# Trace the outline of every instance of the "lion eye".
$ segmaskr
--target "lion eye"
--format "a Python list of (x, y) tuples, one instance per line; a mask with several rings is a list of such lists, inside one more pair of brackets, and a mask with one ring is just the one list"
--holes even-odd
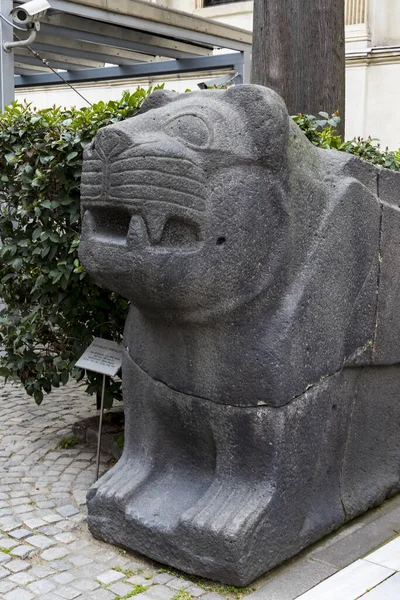
[(211, 137), (211, 133), (208, 126), (203, 119), (193, 115), (182, 115), (169, 122), (166, 128), (167, 132), (172, 136), (180, 139), (189, 146), (193, 146), (199, 148), (204, 148), (209, 145)]

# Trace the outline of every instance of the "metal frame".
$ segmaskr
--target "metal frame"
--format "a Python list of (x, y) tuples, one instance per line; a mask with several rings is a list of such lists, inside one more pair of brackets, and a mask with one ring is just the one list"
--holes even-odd
[[(183, 12), (170, 9), (141, 0), (131, 0), (123, 3), (124, 10), (115, 10), (117, 3), (113, 0), (49, 0), (51, 7), (65, 14), (69, 14), (124, 27), (135, 30), (148, 32), (152, 35), (166, 36), (196, 44), (203, 44), (207, 46), (226, 48), (239, 51), (247, 51), (251, 34), (247, 31)], [(22, 0), (14, 0), (18, 3), (22, 3)]]
[[(119, 67), (106, 67), (94, 69), (86, 69), (63, 73), (64, 79), (70, 83), (96, 82), (132, 78), (161, 77), (165, 75), (191, 73), (225, 69), (235, 70), (239, 75), (234, 83), (241, 83), (245, 82), (243, 53), (230, 53), (226, 54), (187, 59), (163, 61)], [(26, 76), (15, 76), (15, 88), (33, 87), (60, 83), (60, 79), (52, 73)]]
[(87, 19), (71, 15), (55, 14), (44, 17), (41, 32), (54, 35), (102, 44), (107, 46), (123, 48), (155, 56), (163, 56), (171, 58), (185, 58), (200, 55), (211, 54), (210, 48), (205, 48), (184, 42), (149, 34), (141, 31), (131, 30), (121, 26)]
[[(251, 53), (251, 33), (231, 26), (171, 9), (144, 0), (131, 0), (121, 3), (116, 0), (49, 0), (51, 8), (41, 22), (41, 29), (31, 47), (49, 61), (51, 67), (63, 70), (62, 76), (69, 83), (101, 82), (122, 79), (149, 78), (223, 70), (239, 73), (234, 83), (245, 83), (249, 81), (249, 65)], [(49, 70), (25, 48), (12, 53), (4, 52), (2, 44), (13, 40), (12, 28), (1, 20), (0, 31), (0, 111), (13, 100), (15, 88), (60, 84), (60, 78)], [(21, 4), (24, 0), (0, 0), (0, 13), (9, 20), (12, 7)], [(227, 48), (230, 54), (213, 54), (214, 48)]]
[[(14, 73), (14, 58), (13, 51), (6, 52), (3, 48), (3, 43), (9, 43), (13, 41), (13, 28), (1, 19), (0, 20), (0, 111), (14, 100), (14, 91), (13, 87)], [(0, 13), (7, 18), (9, 16), (13, 6), (12, 0), (0, 0)]]

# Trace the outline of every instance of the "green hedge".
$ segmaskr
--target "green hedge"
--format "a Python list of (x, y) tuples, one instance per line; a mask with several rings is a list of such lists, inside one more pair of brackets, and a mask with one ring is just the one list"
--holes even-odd
[(341, 137), (337, 134), (335, 129), (340, 122), (340, 119), (337, 113), (330, 116), (325, 112), (321, 112), (318, 117), (311, 115), (300, 114), (293, 117), (293, 119), (313, 144), (324, 149), (334, 149), (352, 154), (373, 164), (393, 170), (400, 171), (400, 149), (396, 151), (391, 151), (387, 148), (382, 151), (379, 140), (369, 137), (366, 139), (359, 137), (350, 141), (342, 142)]
[[(0, 375), (20, 380), (28, 393), (39, 403), (43, 400), (43, 393), (68, 382), (70, 375), (80, 381), (85, 373), (73, 367), (76, 360), (91, 341), (93, 335), (120, 340), (128, 305), (127, 300), (97, 286), (89, 278), (80, 263), (77, 254), (80, 232), (80, 183), (83, 150), (100, 128), (135, 115), (150, 90), (138, 89), (133, 93), (125, 92), (120, 101), (101, 102), (89, 108), (67, 110), (56, 107), (37, 111), (28, 104), (13, 103), (0, 117), (0, 199), (1, 203), (0, 232), (3, 244), (0, 250), (1, 264), (0, 297), (6, 305), (0, 316), (0, 339), (6, 355), (0, 361)], [(100, 375), (88, 373), (89, 380), (87, 391), (92, 394), (100, 389)], [(107, 390), (107, 403), (119, 394), (119, 383), (113, 383)]]
[[(0, 235), (3, 241), (1, 249), (0, 296), (6, 304), (0, 315), (0, 340), (5, 352), (0, 362), (0, 375), (21, 381), (28, 393), (39, 403), (53, 388), (67, 383), (71, 376), (79, 381), (85, 374), (73, 366), (94, 335), (120, 341), (129, 302), (115, 294), (97, 287), (89, 278), (80, 263), (77, 254), (80, 231), (80, 181), (83, 150), (100, 128), (135, 115), (150, 90), (139, 89), (133, 93), (124, 92), (121, 101), (100, 102), (90, 108), (66, 110), (56, 107), (37, 111), (28, 104), (13, 103), (0, 117)], [(400, 154), (381, 150), (374, 140), (355, 140), (343, 144), (334, 130), (339, 118), (322, 113), (319, 118), (307, 115), (298, 115), (294, 119), (313, 143), (324, 148), (334, 148), (348, 152), (389, 168), (400, 169)], [(100, 390), (100, 375), (88, 373), (87, 391), (91, 394)], [(120, 395), (120, 384), (114, 381), (107, 390), (107, 404)]]

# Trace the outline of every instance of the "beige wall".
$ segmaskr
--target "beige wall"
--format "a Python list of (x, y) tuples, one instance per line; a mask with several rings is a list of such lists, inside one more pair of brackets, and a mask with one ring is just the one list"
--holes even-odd
[(380, 138), (383, 147), (388, 146), (392, 149), (400, 148), (400, 123), (397, 106), (400, 95), (400, 59), (398, 62), (388, 63), (371, 62), (348, 67), (346, 72), (347, 86), (346, 94), (347, 98), (346, 137), (350, 139), (358, 136)]
[(369, 24), (372, 36), (371, 41), (372, 46), (390, 46), (400, 44), (400, 0), (369, 0)]

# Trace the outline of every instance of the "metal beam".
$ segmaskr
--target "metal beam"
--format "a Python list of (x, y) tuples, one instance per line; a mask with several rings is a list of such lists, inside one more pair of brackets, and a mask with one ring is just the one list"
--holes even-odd
[(18, 67), (17, 62), (14, 67), (15, 73), (17, 75), (26, 76), (28, 76), (32, 75), (32, 71), (30, 69), (26, 68), (23, 66), (19, 66)]
[[(62, 74), (65, 80), (71, 83), (97, 82), (111, 80), (125, 79), (130, 78), (161, 77), (165, 75), (191, 73), (222, 69), (238, 69), (243, 61), (243, 57), (242, 53), (230, 53), (205, 57), (177, 60), (157, 61), (153, 63), (141, 64), (123, 67), (107, 67), (100, 69), (91, 69)], [(38, 86), (59, 83), (59, 79), (53, 74), (49, 73), (44, 75), (37, 75), (22, 77), (15, 77), (15, 85), (17, 88)]]
[(57, 48), (56, 52), (68, 54), (71, 56), (81, 56), (96, 60), (118, 65), (131, 64), (138, 62), (146, 62), (154, 60), (153, 56), (109, 46), (103, 44), (86, 42), (56, 35), (44, 35), (42, 30), (41, 30), (32, 48), (42, 50), (47, 48), (48, 51), (53, 51)]
[(67, 13), (74, 14), (93, 19), (122, 25), (134, 29), (151, 32), (197, 43), (204, 43), (244, 51), (252, 42), (252, 36), (251, 32), (244, 30), (213, 20), (195, 16), (186, 12), (175, 10), (142, 0), (74, 0), (73, 2), (64, 0), (50, 0), (51, 7)]
[(48, 45), (41, 43), (34, 43), (31, 47), (35, 50), (42, 56), (51, 54), (53, 56), (68, 56), (68, 61), (73, 61), (73, 59), (83, 60), (87, 61), (88, 60), (98, 63), (94, 68), (103, 66), (106, 62), (115, 65), (119, 64), (126, 65), (136, 64), (139, 61), (134, 61), (123, 59), (116, 60), (114, 57), (95, 53), (84, 52), (71, 48), (67, 48), (58, 46)]
[(44, 17), (41, 31), (47, 34), (76, 39), (139, 52), (155, 56), (159, 55), (171, 58), (185, 58), (212, 54), (212, 49), (202, 47), (141, 32), (128, 29), (126, 27), (107, 24), (65, 14), (54, 14)]
[[(14, 66), (15, 74), (20, 75), (32, 75), (40, 73), (45, 74), (49, 71), (44, 65), (40, 66), (39, 64), (37, 65), (24, 64), (23, 62), (15, 61)], [(25, 71), (22, 74), (21, 71)]]
[[(0, 19), (0, 112), (3, 112), (4, 108), (14, 100), (14, 59), (13, 52), (6, 52), (3, 48), (3, 42), (13, 42), (13, 28), (3, 21), (3, 19)], [(12, 0), (0, 0), (0, 14), (5, 18), (10, 19), (10, 13), (13, 7), (13, 3)]]
[[(28, 56), (16, 55), (16, 58), (19, 64), (24, 65), (29, 65), (36, 66), (36, 65), (40, 67), (41, 72), (46, 72), (47, 69), (50, 74), (51, 70), (45, 67), (36, 57), (32, 56)], [(53, 69), (58, 69), (76, 71), (81, 70), (88, 71), (85, 67), (73, 63), (64, 62), (60, 62), (52, 60), (50, 63)], [(91, 70), (99, 70), (97, 69), (88, 69)]]
[[(48, 52), (40, 52), (40, 56), (49, 62), (54, 69), (54, 64), (73, 64), (81, 68), (101, 68), (104, 66), (104, 62), (96, 61), (84, 58), (75, 58), (66, 54)], [(17, 48), (15, 51), (15, 57), (29, 57), (34, 60), (33, 64), (40, 64), (41, 61), (37, 58), (26, 48)], [(56, 67), (60, 69), (64, 67)]]

